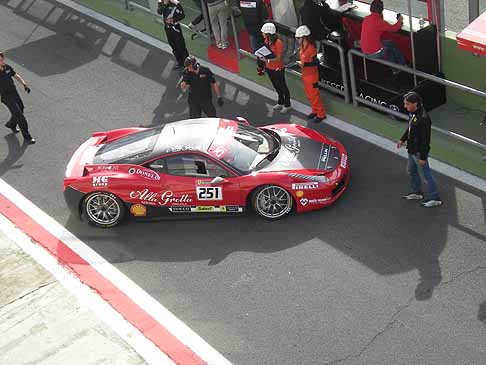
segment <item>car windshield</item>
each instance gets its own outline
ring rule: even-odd
[[[238,170],[247,173],[255,169],[263,160],[272,155],[278,150],[280,146],[279,140],[271,134],[257,128],[241,123],[221,119],[219,128],[213,141],[208,150],[208,153],[217,158],[228,163]]]
[[[130,163],[130,162],[150,155],[156,145],[161,133],[162,127],[158,127],[135,133],[127,136],[101,146],[96,154],[93,162],[98,164],[113,163]]]

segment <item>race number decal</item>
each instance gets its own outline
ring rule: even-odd
[[[221,200],[223,199],[222,192],[222,187],[198,187],[196,188],[197,192],[197,196],[198,200]]]

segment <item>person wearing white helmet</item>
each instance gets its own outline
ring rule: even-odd
[[[306,117],[316,123],[319,123],[326,118],[326,111],[322,102],[318,86],[319,78],[317,52],[315,41],[310,37],[311,31],[307,26],[303,25],[297,28],[296,31],[295,36],[299,44],[299,64],[302,70],[302,77],[304,85],[304,90],[312,107],[312,112]]]
[[[290,94],[285,77],[285,67],[283,62],[284,48],[283,42],[278,37],[276,33],[276,26],[272,23],[268,22],[262,25],[261,30],[265,44],[272,52],[271,58],[260,58],[259,63],[260,67],[264,67],[274,88],[278,95],[278,99],[277,104],[273,106],[273,110],[280,110],[281,113],[287,113],[290,109],[291,106],[290,101]]]

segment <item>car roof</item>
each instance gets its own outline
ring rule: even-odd
[[[190,119],[176,122],[168,123],[164,126],[156,145],[153,150],[153,155],[159,155],[172,152],[187,151],[199,151],[206,152],[214,139],[219,127],[220,118],[204,118],[200,119]]]

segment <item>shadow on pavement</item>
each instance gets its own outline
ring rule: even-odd
[[[8,170],[13,169],[20,168],[24,165],[14,165],[21,157],[24,153],[27,148],[28,144],[21,144],[18,136],[12,133],[10,133],[3,138],[7,141],[8,149],[8,153],[4,160],[0,162],[0,177],[4,175]]]
[[[232,253],[244,251],[263,253],[281,251],[316,239],[339,250],[379,274],[388,275],[417,270],[419,274],[419,281],[415,290],[415,299],[424,300],[431,298],[434,288],[443,280],[439,257],[446,246],[449,227],[454,227],[486,242],[484,234],[459,223],[455,187],[480,197],[485,195],[443,176],[437,177],[445,205],[438,209],[423,209],[413,202],[400,201],[400,196],[407,191],[405,161],[399,157],[324,124],[314,128],[340,140],[347,148],[350,158],[352,178],[350,188],[336,204],[322,211],[294,216],[275,222],[265,222],[250,214],[241,218],[182,220],[142,223],[130,222],[116,229],[102,230],[89,227],[72,216],[65,226],[110,262],[145,261],[176,262],[207,260],[209,265],[216,265]],[[107,26],[53,2],[45,1],[52,8],[38,16],[32,16],[33,1],[28,7],[21,1],[14,12],[54,32],[42,39],[29,41],[28,37],[23,46],[7,51],[7,55],[36,74],[43,76],[70,71],[103,55],[110,57],[110,62],[124,68],[119,78],[128,77],[133,72],[161,85],[161,98],[150,125],[155,125],[183,118],[187,105],[186,99],[175,86],[180,76],[174,72],[163,78],[164,68],[172,57],[139,41],[112,30]],[[222,117],[246,116],[255,126],[273,123],[277,117],[284,123],[299,115],[276,115],[268,111],[266,99],[229,81],[218,79],[226,97],[224,107],[217,109]],[[13,139],[9,143],[9,154],[2,164],[1,174],[11,167],[23,152]],[[29,53],[45,52],[45,59],[39,61],[29,60]],[[141,98],[132,88],[133,99],[138,103]],[[119,39],[109,44],[110,35],[116,35]],[[129,62],[128,57],[138,58],[140,62]],[[132,49],[144,50],[142,56]],[[123,78],[119,87],[125,87]]]

